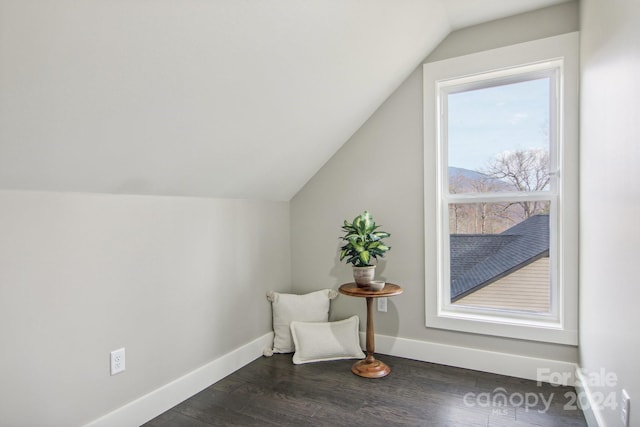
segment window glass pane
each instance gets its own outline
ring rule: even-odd
[[[461,203],[449,205],[450,229],[449,239],[450,247],[450,286],[451,304],[528,312],[548,313],[550,308],[549,215],[550,201],[524,201],[516,203]],[[527,215],[528,210],[536,213]]]
[[[452,93],[447,96],[447,140],[449,179],[449,191],[456,194],[464,193],[548,190],[550,181],[549,169],[550,101],[550,77]]]

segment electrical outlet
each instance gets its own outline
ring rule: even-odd
[[[125,363],[125,348],[120,348],[122,349],[115,350],[110,353],[110,359],[111,375],[115,375],[121,372],[125,371],[126,366]]]
[[[628,427],[629,425],[629,418],[630,402],[630,398],[627,392],[623,388],[622,392],[621,407],[621,420],[623,424],[624,427]]]
[[[385,297],[380,297],[382,298],[377,298],[377,310],[380,312],[387,312],[387,298]]]

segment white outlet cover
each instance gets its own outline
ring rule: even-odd
[[[115,375],[124,371],[125,371],[126,367],[125,352],[125,348],[120,348],[122,349],[115,350],[110,353],[110,367],[111,375]]]
[[[377,299],[377,310],[380,312],[387,312],[387,299],[386,297],[382,297]]]

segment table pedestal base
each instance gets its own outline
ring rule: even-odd
[[[379,378],[388,375],[391,371],[390,367],[381,361],[373,359],[366,358],[357,362],[353,364],[352,369],[351,369],[353,373],[359,376],[367,378]]]
[[[379,378],[387,376],[391,371],[390,367],[384,363],[374,358],[375,347],[374,336],[373,313],[373,302],[375,298],[392,296],[401,294],[403,289],[399,286],[388,282],[381,291],[374,291],[368,288],[358,288],[355,283],[348,283],[340,286],[339,291],[343,294],[358,297],[365,297],[367,308],[366,341],[366,358],[353,364],[352,369],[353,374],[366,378]]]

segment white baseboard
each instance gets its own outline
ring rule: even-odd
[[[577,402],[582,410],[589,427],[598,427],[606,425],[603,419],[598,405],[595,400],[591,389],[590,388],[588,379],[585,376],[580,368],[576,372],[577,380],[575,386],[578,398]],[[587,406],[583,405],[586,397]]]
[[[273,341],[273,333],[270,332],[167,384],[89,423],[85,427],[136,426],[141,425],[249,363],[262,355],[265,348],[270,347]],[[422,361],[528,379],[538,381],[538,369],[548,369],[549,372],[568,373],[569,382],[565,385],[574,385],[575,363],[517,355],[423,341],[380,335],[375,335],[376,353],[380,353]],[[603,426],[598,411],[583,410],[590,427]],[[585,387],[577,390],[584,392],[591,403],[590,391]],[[364,348],[365,334],[361,332],[360,338]],[[578,383],[587,384],[583,380]]]
[[[573,386],[576,369],[576,364],[569,362],[531,357],[443,344],[375,334],[375,352],[385,354],[439,364],[487,372],[539,381],[539,370],[544,369],[551,373],[561,373],[567,381],[558,382],[564,385]],[[361,331],[360,338],[364,349],[365,334]]]
[[[272,346],[274,333],[270,332],[254,340],[163,386],[143,396],[128,404],[89,423],[86,427],[139,426],[152,419],[190,397],[237,370],[261,356],[264,348]]]

